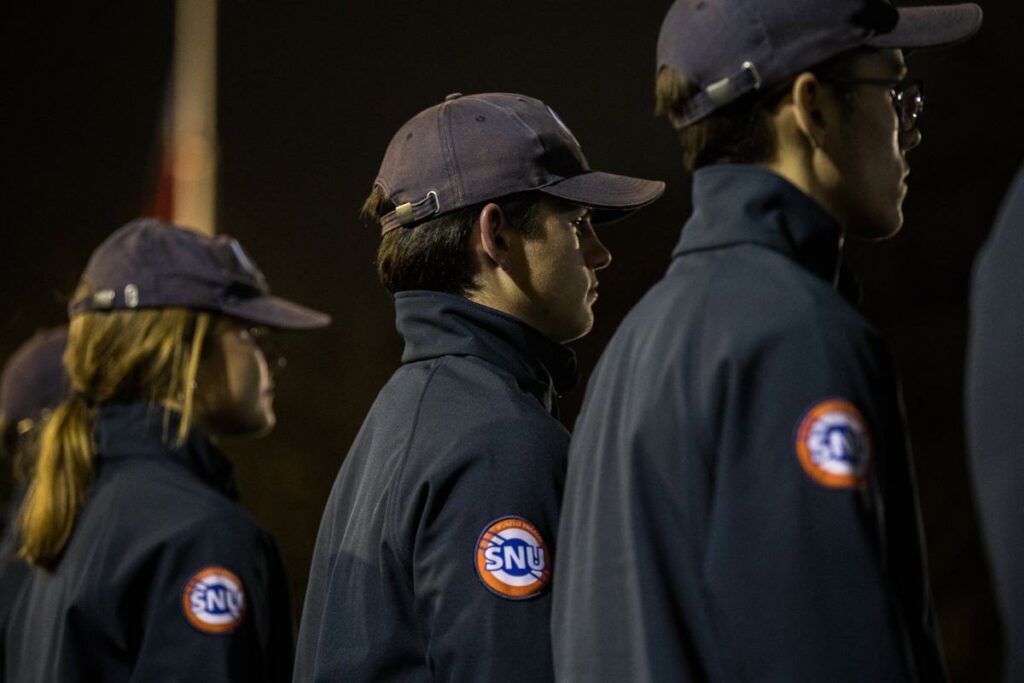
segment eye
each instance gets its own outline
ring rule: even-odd
[[[576,249],[579,250],[581,247],[581,240],[582,242],[584,228],[583,223],[583,218],[581,217],[568,221],[573,231],[573,235]]]
[[[581,239],[591,228],[589,214],[584,214],[569,222],[577,237]]]

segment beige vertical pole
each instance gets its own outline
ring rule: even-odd
[[[175,35],[173,102],[173,219],[175,223],[194,228],[212,235],[216,229],[216,178],[217,156],[216,119],[216,86],[217,0],[177,0]]]

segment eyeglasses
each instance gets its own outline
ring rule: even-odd
[[[924,109],[925,96],[923,82],[919,80],[899,80],[863,78],[865,79],[835,80],[826,81],[835,85],[842,86],[874,85],[888,88],[892,103],[899,120],[899,129],[901,133],[911,133],[918,127],[918,120]]]
[[[240,327],[238,332],[242,333],[243,338],[247,338],[255,344],[263,354],[271,370],[279,372],[287,366],[287,360],[280,352],[273,340],[269,331],[266,327],[258,326],[246,328]]]

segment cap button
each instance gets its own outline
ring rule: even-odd
[[[455,100],[462,97],[463,95],[462,93],[457,92],[453,93],[452,93],[445,96],[445,101],[450,101]]]

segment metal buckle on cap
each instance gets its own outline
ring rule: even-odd
[[[745,61],[740,67],[750,73],[754,79],[754,83],[753,87],[755,90],[760,89],[762,82],[761,77],[754,64],[749,61]]]
[[[741,70],[731,76],[715,82],[706,87],[704,91],[716,108],[723,106],[737,98],[748,90],[747,86],[751,86],[755,90],[760,88],[762,81],[760,75],[752,62],[746,60],[741,66]]]
[[[743,61],[740,70],[730,76],[711,83],[685,103],[680,114],[671,114],[670,119],[677,128],[681,128],[706,116],[712,112],[730,103],[751,90],[758,90],[762,85],[763,81],[754,63],[750,61]]]
[[[137,285],[133,284],[127,284],[124,288],[124,295],[125,305],[129,308],[134,308],[138,307],[140,299],[139,298],[139,289]]]
[[[96,292],[92,295],[93,307],[100,309],[107,309],[112,308],[116,297],[116,292],[112,289],[104,289]]]
[[[439,212],[440,208],[438,193],[433,190],[429,190],[424,198],[414,203],[408,202],[398,206],[393,211],[381,217],[382,235],[387,233],[397,228],[412,225]]]

